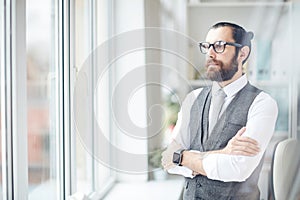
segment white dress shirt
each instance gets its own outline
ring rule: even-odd
[[[243,135],[257,140],[260,146],[261,151],[255,156],[244,156],[221,154],[210,154],[202,160],[204,169],[209,179],[220,180],[225,182],[232,181],[245,181],[252,173],[258,165],[274,132],[275,125],[278,113],[278,109],[276,101],[269,95],[264,92],[262,92],[257,95],[249,109],[247,119],[246,130]],[[178,120],[173,132],[174,140],[184,148],[189,150],[190,144],[190,134],[189,129],[190,111],[193,104],[202,89],[202,87],[189,93],[184,101],[183,101],[180,112],[178,114]],[[227,96],[221,110],[221,114],[227,108],[229,104],[235,96],[247,83],[246,75],[243,76],[223,88]],[[188,169],[179,169],[181,168],[186,168],[177,166],[175,168],[168,170],[171,173],[181,174],[187,177],[192,177],[192,171]],[[213,85],[213,90],[219,87],[218,83],[214,82]],[[211,117],[211,113],[209,113],[209,117]],[[179,171],[184,172],[186,173],[180,173]]]

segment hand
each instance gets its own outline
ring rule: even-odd
[[[246,128],[244,126],[243,128],[239,130],[235,136],[230,140],[229,141],[226,147],[222,150],[221,149],[221,153],[233,155],[253,156],[257,155],[260,151],[259,145],[257,141],[249,137],[243,136],[241,135],[245,132]]]
[[[178,150],[182,148],[182,146],[178,144],[174,141],[172,141],[170,145],[168,147],[162,154],[162,160],[161,160],[163,168],[166,170],[167,170],[176,166],[173,162],[173,153]]]

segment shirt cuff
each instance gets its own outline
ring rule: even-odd
[[[194,177],[193,175],[193,171],[190,169],[186,167],[182,166],[176,166],[172,168],[168,170],[167,169],[168,173],[173,174],[181,175],[185,177],[193,178]]]

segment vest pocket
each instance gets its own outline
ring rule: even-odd
[[[238,124],[230,122],[228,122],[224,130],[225,133],[227,133],[226,136],[227,134],[227,139],[230,139],[235,136],[238,131],[243,127],[246,125],[242,124]]]
[[[242,123],[238,123],[230,121],[230,122],[227,123],[227,127],[233,127],[237,129],[239,129],[243,127],[244,126],[246,126]]]

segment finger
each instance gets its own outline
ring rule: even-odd
[[[234,151],[233,150],[232,155],[247,156],[252,156],[250,157],[255,156],[258,154],[256,153],[251,152],[239,151]]]
[[[254,151],[250,149],[235,149],[237,150],[233,150],[232,153],[232,154],[237,155],[250,156],[254,156],[258,154],[259,153],[258,151]]]
[[[254,140],[249,138],[234,138],[230,143],[231,147],[234,148],[250,148],[258,151],[259,149],[260,151],[260,147],[257,141]]]
[[[256,140],[246,136],[242,136],[240,137],[236,137],[234,140],[234,142],[240,142],[247,143],[251,144],[256,145],[258,146],[259,144]]]
[[[232,146],[232,152],[243,152],[247,154],[255,154],[255,155],[260,152],[260,148],[256,146],[251,145],[241,146],[235,145],[237,146]]]
[[[245,137],[239,137],[237,138],[233,138],[231,142],[232,143],[236,145],[241,144],[239,145],[244,145],[251,144],[257,146],[259,146],[259,143],[255,140],[251,138]]]
[[[246,127],[242,127],[237,133],[236,136],[240,136],[246,131]]]
[[[243,141],[233,141],[232,143],[232,147],[230,147],[234,150],[239,150],[248,149],[252,151],[259,152],[260,150],[260,148],[258,144],[255,144]]]
[[[173,163],[172,161],[168,159],[163,159],[165,160],[161,160],[161,162],[162,166],[166,166],[170,164],[174,164]]]
[[[260,149],[255,147],[249,146],[236,146],[232,148],[232,152],[242,152],[247,154],[254,155],[258,154],[260,151]]]
[[[192,174],[194,176],[201,174],[195,171],[193,171]]]
[[[162,167],[166,170],[168,170],[176,166],[176,165],[172,163],[169,163],[165,165]]]
[[[168,163],[171,163],[166,161],[167,160],[162,160],[161,163],[164,168],[166,168],[164,167],[168,165]]]

